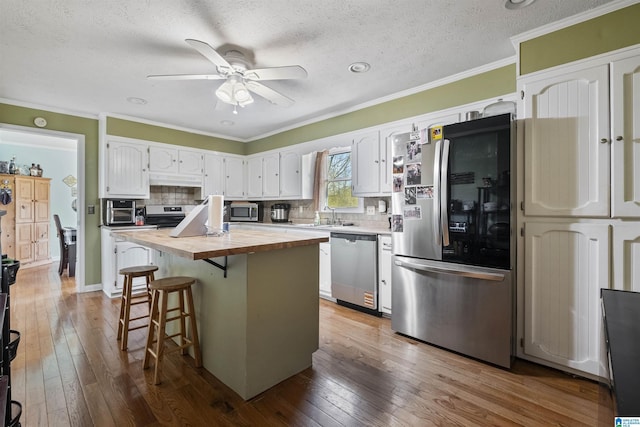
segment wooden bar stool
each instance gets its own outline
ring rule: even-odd
[[[128,326],[130,322],[149,317],[149,314],[134,317],[130,317],[131,306],[141,304],[147,304],[150,311],[151,299],[150,283],[154,280],[154,272],[158,270],[158,267],[153,265],[148,265],[144,266],[134,266],[121,269],[118,273],[125,276],[122,293],[119,319],[117,335],[117,339],[121,341],[121,350],[126,350],[128,343],[128,335],[129,331],[143,328],[148,326],[147,323],[133,327]],[[133,280],[138,277],[145,277],[146,281],[147,292],[139,295],[132,295]]]
[[[182,355],[188,354],[186,350],[189,346],[194,346],[195,366],[200,367],[202,363],[191,287],[197,280],[191,277],[178,276],[164,278],[152,281],[150,285],[152,297],[150,321],[143,364],[144,370],[149,367],[151,358],[155,358],[154,384],[159,384],[161,367],[164,354],[175,351],[180,350]],[[180,332],[165,337],[166,323],[175,320],[180,320]],[[178,292],[179,307],[167,309],[169,294],[173,292]],[[177,347],[165,351],[164,341],[180,336],[180,341]],[[185,319],[189,319],[192,334],[191,339],[187,338]],[[174,317],[167,317],[168,313],[178,312]],[[189,312],[185,312],[185,296],[186,298],[186,307]]]

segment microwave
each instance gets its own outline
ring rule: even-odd
[[[131,225],[135,224],[136,214],[136,205],[135,200],[103,200],[103,225]]]
[[[227,208],[229,212],[229,221],[234,222],[263,222],[263,209],[261,204],[249,202],[237,202],[235,203],[231,203]]]

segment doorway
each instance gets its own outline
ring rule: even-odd
[[[77,265],[75,277],[76,291],[82,292],[85,285],[85,221],[83,207],[85,203],[85,135],[4,124],[0,124],[0,160],[10,160],[17,152],[22,154],[15,159],[18,166],[27,168],[35,161],[40,161],[45,176],[52,178],[50,214],[50,227],[49,236],[56,236],[56,229],[53,220],[53,214],[59,214],[64,226],[77,227]],[[60,255],[56,239],[49,237],[50,255],[54,258]],[[67,171],[59,165],[68,164]]]

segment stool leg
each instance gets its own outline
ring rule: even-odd
[[[125,291],[127,279],[127,276],[125,276],[124,281],[123,290],[121,295],[121,299],[120,312],[118,322],[117,336],[117,340],[121,340],[123,327],[124,313],[126,303],[125,298]]]
[[[125,278],[125,284],[123,287],[123,294],[126,294],[126,301],[124,313],[123,323],[123,327],[121,343],[121,350],[126,350],[128,345],[128,340],[129,326],[131,305],[132,285],[133,277],[128,274]]]
[[[181,355],[187,355],[187,348],[184,346],[187,342],[187,334],[185,318],[186,317],[185,306],[185,301],[184,294],[186,290],[178,291],[179,299],[179,303],[180,319],[179,317],[180,325],[180,346],[182,347],[180,351]]]
[[[160,306],[158,322],[158,336],[156,354],[156,364],[154,370],[154,384],[160,384],[160,376],[164,350],[164,346],[167,311],[167,292],[157,292],[159,294],[159,304]]]
[[[155,272],[150,272],[146,277],[146,285],[148,298],[148,302],[149,312],[151,308],[152,296],[152,292],[150,288],[150,282],[155,280],[154,273]]]
[[[143,369],[147,369],[150,364],[150,359],[153,346],[154,337],[156,326],[156,322],[158,318],[158,291],[152,291],[152,300],[150,313],[149,320],[149,324],[147,338],[145,348],[145,352],[143,362]]]
[[[202,367],[202,361],[199,342],[194,306],[192,294],[191,287],[186,289],[187,295],[187,301],[189,313],[189,322],[191,326],[192,334],[192,341],[194,349],[195,361],[195,367]]]

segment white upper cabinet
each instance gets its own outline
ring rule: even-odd
[[[266,155],[259,155],[250,157],[246,160],[247,174],[247,198],[274,198],[278,197],[280,190],[280,175],[279,177],[280,164],[279,153],[271,153]]]
[[[197,150],[180,149],[175,146],[162,144],[163,145],[151,145],[149,148],[149,168],[152,173],[175,173],[191,175],[201,175],[203,171],[203,154]]]
[[[124,138],[108,136],[102,147],[103,160],[101,165],[102,169],[101,177],[103,181],[100,187],[100,198],[129,198],[146,199],[150,197],[148,162],[148,144]]]
[[[262,157],[263,180],[262,193],[263,197],[278,197],[280,192],[280,158],[279,153],[271,153]]]
[[[609,68],[606,64],[570,72],[546,76],[540,80],[526,81],[523,86],[524,94],[524,183],[525,187],[524,204],[525,215],[609,217],[610,191],[609,96]]]
[[[209,195],[224,195],[225,176],[224,171],[224,157],[219,154],[206,153],[204,157],[204,165],[203,184],[201,197],[204,198]]]
[[[200,175],[203,173],[203,154],[199,151],[190,150],[186,150],[180,149],[178,152],[179,163],[178,170],[179,174]]]
[[[640,217],[640,57],[633,57],[612,63],[611,69],[612,89],[611,99],[612,127],[612,139],[611,143],[613,160],[612,179],[612,217]]]
[[[302,191],[301,156],[298,152],[292,151],[280,152],[280,176],[279,185],[280,197],[290,199],[296,199],[302,196]]]
[[[224,168],[225,172],[224,176],[225,182],[225,198],[232,199],[246,199],[245,188],[245,161],[243,156],[224,156]]]
[[[400,134],[410,132],[412,128],[411,124],[407,123],[405,124],[398,124],[385,127],[380,130],[380,145],[379,149],[380,154],[379,183],[380,192],[388,195],[391,194],[392,188],[392,168],[393,164],[392,153],[392,147],[393,137]]]
[[[380,177],[380,140],[379,131],[376,130],[357,135],[352,141],[352,183],[353,187],[352,191],[354,196],[366,196],[380,194],[379,175]]]

